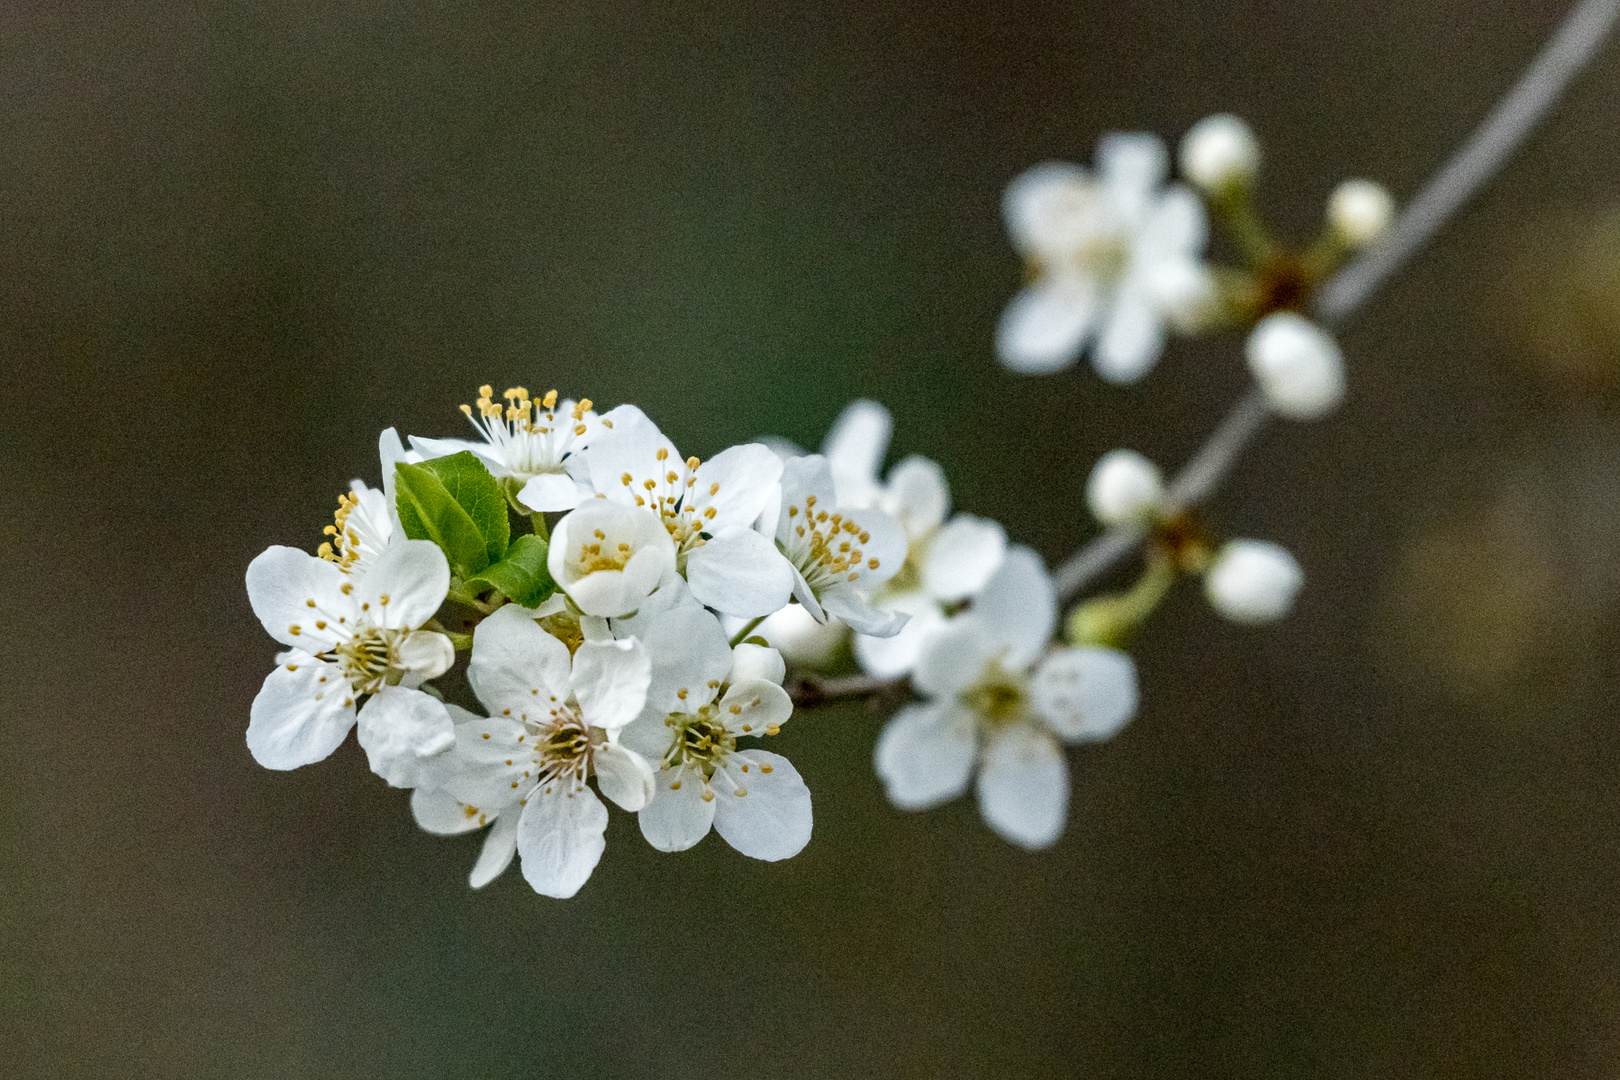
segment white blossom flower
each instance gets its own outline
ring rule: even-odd
[[[844,507],[836,503],[833,483],[826,459],[818,454],[786,461],[782,470],[781,504],[775,540],[792,566],[793,595],[818,622],[835,615],[857,632],[883,637],[894,635],[905,625],[907,615],[876,610],[866,593],[891,578],[902,566],[906,550],[904,532],[889,516],[878,510]]]
[[[1086,489],[1087,505],[1098,521],[1106,525],[1117,525],[1139,522],[1157,512],[1162,505],[1164,494],[1162,473],[1148,458],[1133,450],[1117,449],[1108,452],[1097,462],[1088,478]]]
[[[1246,357],[1251,372],[1268,406],[1278,414],[1293,420],[1313,420],[1328,414],[1341,403],[1345,394],[1345,377],[1342,355],[1332,336],[1309,320],[1291,311],[1278,311],[1266,316],[1255,325],[1246,343]]]
[[[1052,844],[1063,830],[1069,791],[1068,767],[1060,744],[1110,739],[1135,713],[1138,693],[1134,665],[1127,654],[1106,648],[1060,648],[1042,658],[1056,622],[1056,597],[1052,582],[1038,556],[1027,548],[1013,547],[968,613],[956,619],[929,642],[913,674],[914,685],[927,700],[903,708],[885,727],[875,751],[876,767],[892,802],[905,809],[926,809],[962,795],[977,770],[978,803],[986,822],[1005,839],[1034,850]]]
[[[558,585],[585,614],[606,617],[634,611],[650,593],[676,576],[676,553],[671,538],[657,514],[645,508],[623,506],[605,499],[590,499],[560,519],[552,531],[547,557],[549,571]]]
[[[1343,182],[1335,188],[1329,199],[1328,214],[1329,226],[1351,247],[1363,246],[1380,237],[1389,226],[1394,216],[1395,206],[1392,196],[1381,184],[1361,179],[1351,179]]]
[[[803,849],[812,831],[811,794],[788,759],[768,751],[738,747],[738,739],[774,735],[792,713],[792,701],[780,685],[786,668],[776,651],[747,643],[728,650],[724,637],[704,632],[681,634],[679,622],[696,616],[676,614],[667,627],[647,630],[661,644],[655,651],[674,662],[654,692],[663,695],[659,700],[650,694],[646,713],[624,730],[623,743],[660,763],[652,799],[638,814],[642,834],[658,850],[678,851],[693,847],[712,828],[741,854],[768,861],[786,859]]]
[[[1228,114],[1216,114],[1197,122],[1184,136],[1177,152],[1182,174],[1200,188],[1218,197],[1233,188],[1250,184],[1259,170],[1260,148],[1252,129],[1238,117]]]
[[[1218,553],[1205,574],[1205,591],[1211,605],[1224,617],[1240,624],[1259,625],[1279,620],[1291,610],[1304,582],[1303,570],[1288,551],[1275,543],[1248,539],[1238,539],[1227,542]]]
[[[468,678],[488,718],[456,709],[455,745],[435,779],[436,793],[412,798],[417,820],[432,832],[452,832],[494,821],[469,883],[476,889],[500,874],[518,851],[524,877],[539,894],[562,898],[573,896],[591,875],[603,851],[608,812],[585,781],[594,774],[600,793],[630,812],[641,810],[652,795],[653,771],[644,757],[619,744],[619,731],[642,711],[652,671],[647,650],[636,640],[585,640],[570,658],[568,646],[541,628],[532,612],[510,604],[486,618],[476,629]]]
[[[682,459],[673,445],[638,408],[622,405],[603,418],[614,425],[610,433],[595,441],[583,457],[595,492],[620,505],[654,511],[674,544],[676,568],[699,601],[726,614],[747,617],[767,615],[785,605],[793,585],[791,570],[771,540],[753,526],[779,497],[780,457],[762,444],[735,445],[703,463],[695,457]]]
[[[323,533],[333,539],[321,544],[317,553],[319,557],[333,563],[346,574],[356,577],[363,576],[387,547],[395,531],[384,493],[371,488],[358,478],[351,482],[351,493],[339,497],[339,509],[334,513],[334,524],[325,528]]]
[[[516,499],[533,512],[569,511],[591,494],[579,473],[578,454],[607,427],[591,408],[591,400],[558,402],[555,389],[536,402],[523,387],[505,390],[502,404],[493,400],[493,387],[483,385],[477,403],[477,416],[471,406],[461,405],[462,411],[479,431],[482,441],[411,437],[411,447],[427,460],[469,450],[478,457],[497,479],[509,479],[517,486]]]
[[[424,761],[453,745],[451,722],[441,702],[414,688],[449,669],[454,660],[454,647],[444,634],[421,630],[442,604],[450,582],[445,555],[433,543],[400,538],[389,545],[363,574],[347,575],[334,563],[289,547],[273,546],[253,559],[245,579],[251,605],[268,633],[291,650],[282,654],[252,705],[246,741],[257,762],[271,769],[289,769],[325,759],[359,721],[359,740],[374,771],[394,786],[414,786],[423,775]],[[357,702],[370,695],[357,714]]]
[[[1096,174],[1070,164],[1051,163],[1035,166],[1013,181],[1004,196],[1004,212],[1012,242],[1029,264],[1034,279],[1006,306],[997,333],[998,353],[1006,366],[1024,373],[1045,373],[1067,368],[1090,344],[1094,368],[1108,381],[1135,382],[1154,365],[1164,345],[1167,321],[1193,323],[1213,301],[1214,286],[1200,256],[1207,238],[1203,206],[1192,192],[1179,184],[1164,185],[1169,162],[1162,142],[1150,135],[1108,135],[1099,142]]]

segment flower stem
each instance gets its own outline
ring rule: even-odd
[[[738,631],[732,638],[729,644],[733,648],[745,641],[748,637],[767,617],[762,615],[751,620]]]
[[[529,517],[534,534],[545,540],[549,540],[549,527],[544,513],[538,512],[530,512]]]

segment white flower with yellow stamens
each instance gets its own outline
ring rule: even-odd
[[[560,519],[552,531],[548,553],[548,570],[560,588],[588,615],[607,617],[634,612],[655,589],[670,583],[676,574],[676,549],[659,516],[648,509],[623,506],[604,499],[591,499]]]
[[[927,809],[964,793],[977,770],[978,802],[986,822],[1004,838],[1030,849],[1051,845],[1063,831],[1069,792],[1068,769],[1060,743],[1098,741],[1113,736],[1134,714],[1138,694],[1134,664],[1126,653],[1106,648],[1063,648],[1046,653],[1056,619],[1056,594],[1039,556],[1028,549],[1014,546],[970,610],[929,641],[912,677],[925,702],[904,707],[885,728],[875,750],[876,767],[892,802],[905,809]]]
[[[658,850],[679,851],[692,847],[712,829],[743,855],[770,861],[788,858],[802,849],[812,833],[811,794],[793,765],[781,755],[737,745],[739,739],[774,735],[792,713],[792,701],[780,685],[786,669],[777,651],[746,643],[728,650],[723,634],[700,632],[689,625],[702,613],[676,608],[648,627],[649,641],[660,640],[667,671],[656,683],[642,716],[623,730],[623,744],[660,763],[651,800],[638,814],[642,834]]]
[[[468,677],[489,718],[455,709],[455,749],[441,761],[436,793],[412,799],[418,821],[433,832],[453,832],[494,822],[469,882],[477,889],[495,877],[520,853],[523,876],[538,893],[559,898],[572,897],[589,877],[603,852],[607,810],[586,781],[595,775],[600,793],[630,812],[641,810],[652,795],[653,769],[641,755],[618,744],[619,731],[642,711],[651,672],[647,650],[636,640],[585,640],[573,651],[534,621],[532,612],[507,605],[483,621],[476,629]]]
[[[526,389],[519,387],[504,391],[504,404],[494,400],[492,386],[483,385],[475,408],[463,404],[462,410],[482,436],[482,441],[410,437],[412,448],[428,460],[468,450],[480,458],[497,479],[509,479],[517,486],[516,499],[533,512],[569,511],[589,495],[577,457],[593,438],[609,427],[592,411],[590,399],[558,402],[557,390],[548,391],[540,401],[532,401]]]
[[[793,595],[818,622],[834,615],[858,632],[884,638],[898,633],[910,617],[904,613],[883,611],[873,606],[868,593],[894,576],[905,562],[906,534],[887,514],[875,509],[842,507],[835,501],[834,484],[826,459],[819,454],[789,460],[783,465],[781,504],[776,533],[777,544],[793,568]]]
[[[394,786],[414,787],[424,776],[425,761],[453,745],[452,724],[442,702],[415,688],[451,667],[455,650],[446,635],[420,629],[436,614],[449,586],[449,570],[443,551],[428,541],[397,539],[362,573],[347,575],[334,563],[289,547],[273,546],[252,561],[245,577],[251,605],[270,635],[287,646],[252,705],[246,741],[257,762],[271,769],[289,769],[325,759],[359,721],[359,739],[374,771]]]
[[[583,457],[595,492],[617,505],[655,511],[674,544],[676,567],[698,601],[726,614],[744,617],[766,616],[784,606],[792,589],[792,571],[769,538],[753,527],[778,497],[782,463],[775,453],[760,443],[734,446],[703,463],[695,457],[683,459],[673,445],[639,409],[626,405],[613,410],[602,419],[612,430],[594,441]]]
[[[363,481],[356,479],[351,482],[351,494],[340,496],[340,505],[334,516],[334,524],[325,528],[324,533],[332,539],[321,544],[318,550],[318,556],[336,564],[346,575],[362,576],[387,547],[394,530],[384,493],[368,487]]]

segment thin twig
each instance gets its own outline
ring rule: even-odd
[[[1404,209],[1383,238],[1345,265],[1318,293],[1315,315],[1331,326],[1352,314],[1405,264],[1501,167],[1563,95],[1573,78],[1590,62],[1620,16],[1620,0],[1580,0],[1517,81],[1465,143]],[[1173,509],[1183,509],[1206,499],[1225,477],[1246,445],[1264,425],[1267,411],[1253,390],[1240,399],[1203,447],[1169,485],[1167,500]],[[1067,599],[1081,591],[1136,548],[1144,534],[1140,528],[1124,527],[1108,531],[1064,562],[1053,574],[1060,597]]]
[[[884,679],[862,674],[839,676],[821,676],[805,673],[790,681],[787,688],[796,705],[811,706],[838,699],[871,695],[886,696],[901,696],[908,681],[905,677],[894,679]]]

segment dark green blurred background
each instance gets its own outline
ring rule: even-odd
[[[962,508],[993,516],[1056,561],[1089,535],[1079,492],[1094,458],[1118,444],[1180,462],[1243,386],[1237,339],[1179,344],[1137,391],[1110,390],[1084,370],[1037,381],[1005,375],[990,356],[993,323],[1020,276],[998,220],[1002,186],[1048,156],[1085,160],[1106,129],[1179,131],[1213,110],[1248,116],[1267,145],[1264,204],[1282,228],[1308,236],[1335,181],[1368,174],[1408,198],[1510,82],[1566,6],[1550,0],[688,4],[283,0],[168,2],[9,0],[0,10],[0,586],[9,637],[0,664],[0,1077],[1598,1077],[1620,1073],[1620,654],[1620,106],[1620,48],[1612,48],[1486,195],[1344,332],[1353,396],[1331,421],[1269,430],[1210,512],[1221,529],[1285,542],[1305,563],[1310,584],[1293,619],[1262,633],[1218,624],[1192,589],[1174,599],[1141,644],[1144,708],[1118,740],[1076,755],[1070,827],[1054,851],[1029,856],[992,837],[968,800],[922,816],[889,809],[868,763],[880,717],[855,704],[799,714],[781,741],[816,793],[816,837],[788,864],[750,862],[712,838],[682,857],[654,853],[617,813],[602,866],[573,902],[535,897],[515,870],[479,894],[464,886],[478,841],[425,836],[353,747],[290,775],[258,769],[242,741],[250,703],[276,651],[247,608],[243,569],[269,543],[313,546],[351,475],[375,480],[378,430],[461,435],[457,406],[484,381],[641,404],[689,454],[772,432],[814,445],[846,399],[873,395],[896,412],[896,449],[940,459]]]

